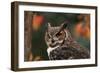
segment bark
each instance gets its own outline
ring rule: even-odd
[[[31,47],[32,43],[31,45],[32,35],[32,23],[33,13],[30,11],[31,12],[27,11],[25,12],[24,13],[24,17],[25,15],[24,20],[25,24],[24,25],[24,50],[25,48],[24,53],[24,61],[29,61],[29,57],[31,52],[31,49],[32,45]]]

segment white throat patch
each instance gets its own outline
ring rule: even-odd
[[[56,47],[51,48],[53,47],[48,47],[47,49],[48,57],[50,54],[50,52],[54,50],[60,46],[56,46]]]

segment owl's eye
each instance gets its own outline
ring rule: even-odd
[[[48,35],[48,38],[50,38],[50,34],[46,34]]]
[[[58,37],[63,35],[63,31],[62,31],[58,33],[55,35]]]

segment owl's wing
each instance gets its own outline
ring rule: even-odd
[[[80,51],[75,48],[67,47],[69,48],[63,47],[60,48],[60,47],[56,49],[49,53],[51,54],[49,56],[50,60],[58,60],[71,59],[82,59],[89,58],[89,56],[86,52],[82,51]]]

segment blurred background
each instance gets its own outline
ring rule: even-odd
[[[45,35],[45,32],[47,28],[47,24],[48,22],[51,23],[52,26],[58,26],[62,24],[63,22],[68,21],[70,23],[67,28],[68,28],[71,33],[72,36],[78,43],[87,48],[90,50],[90,15],[88,14],[83,14],[67,13],[60,13],[44,12],[39,12],[25,11],[24,14],[25,18],[24,19],[25,23],[24,38],[25,46],[24,44],[25,49],[24,54],[25,52],[24,56],[24,60],[27,61],[33,61],[48,60],[48,57],[46,49],[47,49],[47,46],[44,39]]]

